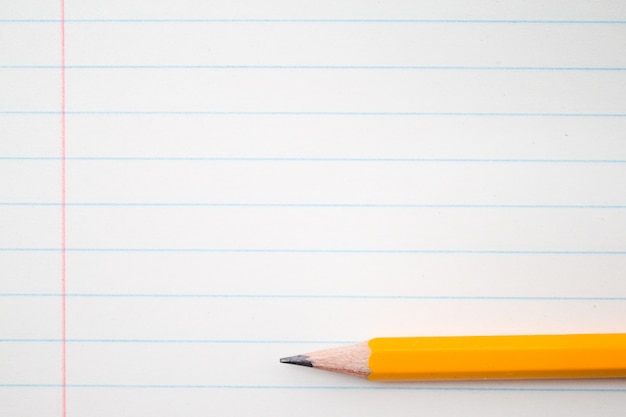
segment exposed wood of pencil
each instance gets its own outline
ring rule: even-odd
[[[280,359],[280,363],[285,363],[311,367],[324,370],[352,375],[363,378],[366,378],[370,373],[368,362],[371,351],[366,342],[356,344],[321,350],[302,355],[293,356]]]

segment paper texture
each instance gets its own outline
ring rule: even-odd
[[[278,363],[280,357],[380,336],[549,333],[626,332],[626,6],[617,2],[369,2],[53,1],[1,2],[0,9],[0,414],[8,416],[160,416],[253,415],[257,416],[434,415],[440,416],[623,415],[625,381],[508,381],[378,384]]]

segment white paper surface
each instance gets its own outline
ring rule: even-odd
[[[1,2],[0,11],[0,414],[10,416],[157,416],[254,415],[258,416],[433,415],[439,416],[624,415],[625,381],[508,381],[379,384],[277,363],[280,357],[378,336],[614,332],[626,332],[626,7],[618,2],[362,2],[64,1]]]

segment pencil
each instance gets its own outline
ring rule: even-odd
[[[377,338],[357,344],[327,349],[280,359],[281,363],[300,365],[346,374],[377,381],[460,380],[483,379],[546,379],[569,378],[615,378],[626,377],[626,334],[570,334],[562,335],[468,336]]]

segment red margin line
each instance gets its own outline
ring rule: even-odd
[[[65,0],[60,0],[60,38],[61,60],[61,117],[60,121],[61,133],[60,143],[61,149],[61,295],[61,314],[62,354],[61,363],[62,379],[62,417],[67,417],[67,360],[66,350],[67,332],[66,309],[66,99],[65,95],[66,89],[65,58]]]

